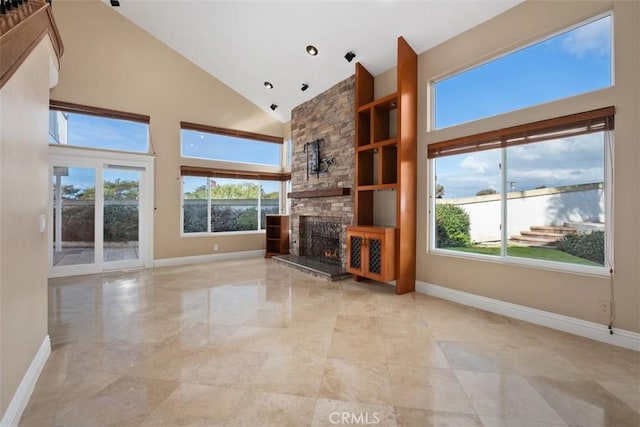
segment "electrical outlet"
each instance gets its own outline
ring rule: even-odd
[[[611,305],[609,301],[604,300],[600,300],[598,303],[598,313],[602,315],[606,315],[606,316],[610,315],[611,307]]]
[[[218,244],[214,244],[213,249],[214,251],[218,251],[219,247]]]

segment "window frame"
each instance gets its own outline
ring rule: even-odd
[[[50,146],[68,147],[78,149],[97,151],[104,151],[118,153],[124,153],[138,155],[155,155],[150,135],[150,116],[141,114],[125,112],[121,111],[66,102],[55,100],[50,100],[49,105],[49,112],[54,111],[66,114],[74,114],[97,117],[105,119],[110,119],[145,124],[147,128],[146,143],[146,151],[121,150],[112,148],[92,147],[77,145],[56,143],[48,142]],[[51,135],[49,132],[49,139]]]
[[[582,20],[545,36],[536,38],[529,42],[507,50],[496,55],[492,55],[477,62],[470,64],[465,64],[462,68],[447,72],[432,79],[428,84],[429,92],[429,104],[428,127],[429,131],[439,131],[445,129],[452,129],[456,127],[517,112],[566,99],[573,97],[608,89],[615,87],[615,39],[614,35],[615,23],[614,11],[611,9],[596,15]],[[436,127],[436,84],[443,81],[457,76],[473,69],[487,64],[551,39],[597,21],[608,16],[611,18],[611,55],[610,86],[602,88],[587,91],[561,98],[554,99],[540,103],[533,104],[499,113],[468,120],[451,125]]]
[[[599,276],[609,276],[613,267],[613,226],[613,148],[615,107],[608,107],[602,109],[530,123],[494,131],[434,143],[427,145],[429,173],[428,210],[428,253],[432,254],[511,265],[523,266],[547,270]],[[504,139],[528,129],[544,129],[544,124],[570,123],[570,117],[587,117],[589,121],[594,116],[611,115],[605,120],[604,128],[589,133],[603,132],[604,138],[604,197],[605,201],[604,212],[605,217],[604,266],[592,266],[512,256],[508,255],[506,250],[508,237],[507,220],[508,195],[506,190],[508,170],[507,159],[507,149],[511,146],[518,145],[498,144],[487,150],[500,150],[501,168],[500,217],[500,255],[488,255],[454,251],[437,247],[437,231],[435,215],[436,209],[436,174],[435,161],[444,155],[436,155],[439,147],[453,146],[457,143],[462,147],[471,145],[470,141],[476,140],[481,141]],[[562,138],[557,136],[530,143],[531,144]],[[469,153],[475,150],[462,150],[451,155]]]
[[[259,142],[280,144],[279,166],[214,159],[210,159],[182,156],[182,147],[181,151],[180,180],[180,237],[205,237],[250,234],[263,234],[267,231],[260,228],[260,210],[258,214],[258,229],[254,230],[224,231],[211,231],[211,195],[208,191],[208,220],[207,231],[184,233],[184,176],[195,176],[211,178],[235,179],[250,182],[256,182],[261,185],[262,181],[280,181],[278,209],[279,214],[286,213],[287,205],[283,200],[286,196],[286,182],[291,179],[291,172],[285,170],[284,164],[285,160],[284,155],[284,138],[256,133],[204,125],[181,121],[181,130],[190,130],[200,132],[216,134],[254,140]]]
[[[243,165],[243,167],[251,169],[262,168],[283,168],[283,153],[285,150],[284,138],[251,132],[224,128],[181,121],[180,123],[181,129],[180,154],[182,159],[193,159],[197,161],[210,162],[216,162],[222,164],[227,164],[229,168],[238,165]],[[259,142],[276,144],[280,146],[278,155],[279,165],[275,165],[267,163],[257,163],[223,159],[189,156],[185,156],[183,150],[182,131],[190,131],[210,134]]]

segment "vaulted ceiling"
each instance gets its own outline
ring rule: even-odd
[[[263,0],[248,1],[188,0],[160,1],[138,0],[122,0],[115,10],[282,122],[288,121],[294,107],[308,100],[353,74],[355,61],[361,63],[375,76],[395,66],[397,37],[402,35],[419,54],[517,5],[523,0],[424,0],[420,1],[388,0],[281,1]],[[305,50],[309,44],[319,49],[317,56],[310,56]],[[348,51],[356,55],[351,63],[344,58]],[[273,89],[266,88],[264,82],[271,82]],[[309,87],[302,92],[303,83]]]

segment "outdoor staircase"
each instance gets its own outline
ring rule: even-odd
[[[556,242],[564,236],[568,234],[576,233],[577,229],[573,227],[563,226],[530,226],[530,230],[526,231],[521,231],[519,235],[513,236],[510,237],[510,242],[522,246],[535,246],[554,247]]]

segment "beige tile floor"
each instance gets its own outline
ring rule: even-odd
[[[395,295],[389,285],[351,282],[328,283],[263,259],[248,260],[51,280],[49,287],[49,331],[54,348],[21,421],[21,426],[319,426],[352,425],[406,426],[640,426],[640,354],[419,294]]]

